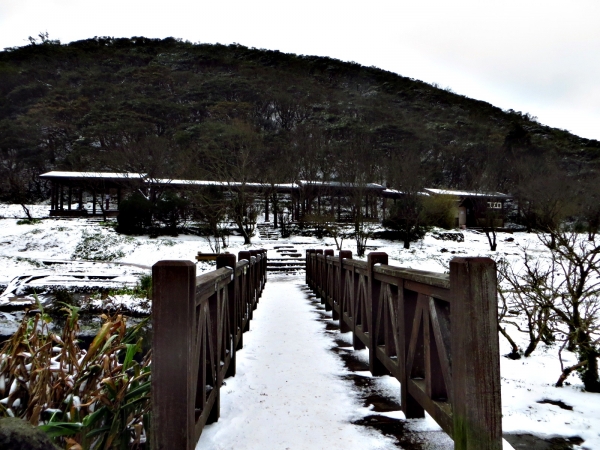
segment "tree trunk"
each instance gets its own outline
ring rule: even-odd
[[[32,220],[32,217],[30,211],[23,202],[21,205],[26,215],[28,220]]]
[[[516,360],[521,358],[518,347],[514,341],[506,331],[506,330],[499,325],[498,327],[501,334],[507,339],[511,346],[511,353],[507,354],[510,359]]]

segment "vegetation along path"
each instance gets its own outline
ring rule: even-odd
[[[363,426],[364,417],[373,417],[373,407],[364,406],[361,392],[351,380],[352,373],[332,350],[336,348],[335,337],[345,336],[329,331],[330,313],[320,309],[305,285],[303,275],[274,274],[270,277],[251,325],[251,331],[245,335],[243,349],[237,353],[237,375],[226,380],[221,392],[221,416],[218,422],[205,427],[196,449],[253,449],[262,448],[285,449],[398,449],[396,439],[384,435],[372,428]]]

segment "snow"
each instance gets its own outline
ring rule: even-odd
[[[471,191],[449,190],[445,189],[425,188],[424,190],[430,193],[444,195],[452,195],[462,197],[480,196],[481,197],[504,197],[508,198],[511,196],[498,192],[477,192]]]
[[[58,171],[52,171],[40,175],[41,178],[73,178],[106,179],[144,179],[147,174],[137,173],[122,173],[100,172],[80,172]]]
[[[244,335],[244,348],[237,353],[237,372],[235,377],[228,379],[221,391],[221,417],[218,422],[205,428],[196,448],[203,449],[313,448],[318,449],[336,448],[355,449],[394,449],[393,440],[350,423],[364,415],[350,384],[339,377],[348,371],[330,350],[332,340],[325,334],[301,288],[304,277],[279,275],[270,277],[251,325],[251,331]]]
[[[350,424],[351,419],[365,414],[352,391],[339,377],[346,370],[328,349],[333,345],[317,322],[301,292],[303,274],[298,277],[269,275],[269,280],[251,326],[252,330],[244,335],[245,347],[238,355],[238,374],[227,382],[223,390],[221,418],[218,424],[207,427],[200,442],[214,442],[205,448],[232,448],[224,443],[217,447],[214,439],[225,439],[239,428],[245,438],[235,444],[248,442],[276,426],[283,427],[297,439],[304,435],[323,436],[336,449],[341,438],[345,447],[360,443],[357,448],[387,448],[388,440]],[[20,276],[41,276],[64,281],[83,274],[115,277],[117,284],[132,285],[159,260],[170,259],[194,260],[197,251],[212,252],[206,239],[188,235],[152,239],[147,236],[126,237],[116,234],[112,228],[84,219],[46,219],[32,225],[17,225],[17,220],[25,216],[20,205],[0,205],[0,284],[6,285]],[[501,357],[503,409],[503,429],[505,433],[528,433],[543,437],[558,436],[579,436],[585,440],[580,448],[600,449],[600,394],[583,392],[583,386],[576,373],[569,376],[564,388],[553,387],[560,374],[557,345],[549,346],[542,345],[530,357],[515,361]],[[519,232],[498,234],[498,252],[491,252],[485,234],[466,229],[463,242],[436,239],[431,232],[408,250],[402,249],[402,243],[370,238],[367,251],[383,251],[389,254],[389,264],[434,272],[448,272],[450,260],[456,256],[486,256],[497,260],[504,258],[516,269],[522,265],[522,248],[538,259],[547,259],[548,253],[536,235]],[[257,232],[251,248],[265,248],[274,257],[274,246],[293,245],[301,253],[310,248],[335,248],[334,239],[298,236],[276,240],[261,240]],[[73,257],[86,235],[110,242],[110,247],[78,251],[97,258],[96,262]],[[294,421],[287,420],[286,404],[275,402],[278,397],[292,399],[305,407],[303,416],[294,417]],[[389,394],[397,393],[397,381],[384,376],[376,383]],[[235,253],[248,249],[241,237],[231,236],[228,251]],[[274,448],[298,448],[293,441],[275,441],[277,433],[268,432]],[[48,213],[48,205],[33,205],[29,208],[34,217],[45,218]],[[521,348],[526,346],[527,338],[508,325],[508,330]],[[113,300],[135,308],[139,299],[118,296]],[[245,404],[251,413],[235,410],[233,405],[243,398],[253,399]],[[436,430],[437,425],[430,418],[414,425]],[[198,273],[213,270],[212,263],[197,263]],[[569,411],[551,403],[538,403],[545,400],[559,401],[574,408]],[[577,356],[564,350],[562,355],[567,365],[575,361]],[[347,238],[342,245],[345,250],[357,251],[354,241]],[[266,418],[270,418],[265,431],[256,426],[258,417]],[[508,354],[510,350],[505,339],[500,337],[501,355]],[[324,399],[335,408],[313,406]],[[290,389],[291,371],[297,371]],[[217,431],[220,426],[227,427],[227,432]],[[298,423],[305,416],[306,422]]]

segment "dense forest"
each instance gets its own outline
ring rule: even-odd
[[[405,191],[415,191],[423,186],[502,191],[538,204],[537,213],[545,208],[565,210],[565,204],[585,207],[586,198],[597,198],[596,172],[600,163],[600,142],[581,138],[563,130],[544,126],[527,113],[501,109],[413,79],[379,69],[328,58],[290,54],[235,45],[194,44],[177,39],[119,38],[98,37],[63,45],[42,35],[29,45],[0,51],[0,200],[18,202],[48,199],[47,187],[36,176],[50,170],[142,171],[152,177],[206,179],[230,179],[238,181],[287,182],[299,179],[381,183]]]

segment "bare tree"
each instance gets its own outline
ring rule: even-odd
[[[498,268],[498,292],[502,304],[500,318],[500,323],[512,325],[519,331],[528,335],[529,342],[522,354],[526,357],[530,356],[542,340],[549,345],[554,339],[550,328],[551,310],[549,306],[552,302],[553,291],[547,287],[555,284],[555,274],[552,262],[546,263],[533,257],[524,249],[522,255],[525,267],[520,271],[516,272],[512,264],[504,259],[499,261]],[[500,326],[500,331],[511,344],[513,357],[520,356],[515,344],[506,329]],[[524,327],[522,322],[515,320],[520,317],[524,317]]]
[[[564,342],[564,347],[578,354],[578,364],[565,368],[556,385],[561,385],[565,377],[574,370],[578,370],[586,390],[592,392],[600,392],[600,381],[598,375],[598,364],[600,336],[600,245],[595,238],[590,241],[578,233],[556,230],[540,236],[541,241],[551,252],[550,260],[547,265],[539,261],[535,262],[525,254],[525,268],[516,274],[510,267],[500,265],[501,272],[508,284],[508,289],[500,289],[501,297],[505,301],[508,295],[512,296],[508,303],[509,309],[525,316],[526,329],[522,330],[516,322],[503,318],[504,323],[511,323],[519,329],[529,334],[530,342],[525,354],[531,354],[540,341],[550,342],[554,339]]]

